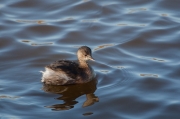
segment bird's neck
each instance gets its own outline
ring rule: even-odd
[[[79,64],[80,68],[83,68],[88,69],[89,67],[88,63],[87,62],[83,60],[79,60]]]

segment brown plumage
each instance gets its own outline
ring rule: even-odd
[[[79,48],[77,52],[78,61],[77,63],[72,61],[67,60],[63,60],[57,61],[45,67],[45,71],[41,73],[43,74],[42,79],[41,81],[45,83],[45,84],[54,85],[65,85],[72,84],[85,83],[91,80],[95,77],[95,74],[92,68],[88,65],[87,61],[89,60],[93,60],[92,56],[91,55],[91,50],[90,48],[86,46],[83,46]]]

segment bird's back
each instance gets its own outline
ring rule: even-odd
[[[78,63],[72,61],[64,60],[59,60],[61,61],[57,61],[45,67],[45,72],[43,72],[42,82],[46,83],[44,84],[57,85],[63,85],[72,84],[81,83],[89,81],[89,77],[85,70],[85,69],[80,68]]]
[[[57,61],[45,67],[48,68],[54,71],[59,72],[64,72],[67,76],[73,78],[71,79],[75,79],[78,74],[79,68],[79,67],[78,63],[72,61],[66,60],[59,60],[61,61]]]

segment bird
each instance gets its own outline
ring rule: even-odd
[[[87,61],[90,60],[95,61],[92,56],[92,52],[90,48],[87,46],[81,46],[77,51],[77,56],[78,62],[76,62],[68,60],[62,60],[56,61],[52,63],[49,65],[45,66],[45,71],[41,71],[42,74],[42,78],[41,82],[48,85],[62,85],[79,84],[86,83],[92,80],[95,76],[96,75],[93,69],[88,63]]]

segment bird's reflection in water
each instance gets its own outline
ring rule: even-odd
[[[63,104],[56,104],[49,106],[47,106],[45,107],[52,108],[52,110],[57,110],[55,111],[62,110],[68,110],[74,107],[74,105],[78,103],[79,102],[75,99],[85,94],[86,96],[86,98],[82,106],[85,107],[89,106],[94,104],[94,103],[99,101],[98,97],[94,95],[95,90],[96,92],[96,88],[97,80],[95,79],[87,83],[74,85],[62,86],[43,85],[43,90],[47,92],[58,94],[62,95],[56,99],[61,100],[65,101],[64,102]]]

